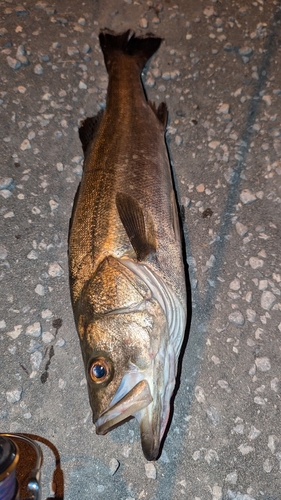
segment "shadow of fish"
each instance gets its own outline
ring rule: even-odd
[[[86,118],[79,131],[85,157],[82,181],[76,196],[70,227],[69,244],[69,261],[72,304],[84,361],[90,402],[97,434],[104,434],[129,417],[134,416],[139,422],[144,455],[149,461],[157,458],[161,441],[169,418],[170,401],[175,385],[178,360],[186,325],[186,290],[177,207],[173,186],[171,171],[164,137],[167,119],[167,107],[163,102],[157,107],[146,99],[141,80],[141,72],[147,61],[161,45],[161,39],[150,35],[140,38],[128,31],[119,36],[105,29],[99,37],[109,77],[106,109],[93,118]]]

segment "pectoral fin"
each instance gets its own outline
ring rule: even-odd
[[[129,195],[118,192],[116,196],[116,206],[122,223],[125,229],[129,239],[135,251],[138,260],[141,261],[145,260],[148,256],[156,253],[156,242],[154,226],[152,219],[148,217],[148,223],[146,228],[144,213],[141,206],[137,200]]]

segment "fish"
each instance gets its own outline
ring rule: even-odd
[[[147,99],[142,80],[142,72],[147,62],[160,47],[162,39],[151,34],[140,37],[130,30],[120,34],[105,29],[100,32],[99,39],[109,79],[105,109],[83,121],[79,130],[84,156],[83,175],[74,201],[69,233],[69,269],[71,300],[85,368],[89,399],[97,434],[103,435],[133,417],[138,421],[143,452],[147,460],[157,460],[170,415],[170,401],[174,391],[180,353],[185,334],[187,315],[186,276],[182,250],[182,237],[173,177],[165,137],[168,113],[166,104],[162,102],[157,106]]]

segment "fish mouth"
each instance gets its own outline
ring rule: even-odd
[[[116,396],[112,399],[111,405],[98,419],[95,423],[96,429],[96,433],[103,435],[107,433],[121,422],[146,408],[153,400],[147,380],[142,380],[136,384],[127,394],[114,404],[114,400],[116,400]]]
[[[170,407],[169,403],[174,384],[167,384],[168,386],[164,387],[160,380],[153,375],[154,369],[151,373],[144,373],[136,371],[127,372],[124,376],[118,389],[109,406],[99,417],[95,423],[97,434],[103,435],[110,431],[130,417],[135,417],[139,424],[140,428],[141,442],[144,455],[147,460],[156,460],[159,455],[160,444],[169,419]]]

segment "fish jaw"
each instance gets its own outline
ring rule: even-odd
[[[149,385],[146,380],[142,380],[135,385],[128,393],[115,404],[109,407],[109,409],[101,415],[96,423],[96,433],[104,435],[105,434],[121,422],[131,416],[147,407],[153,401],[150,391]]]

